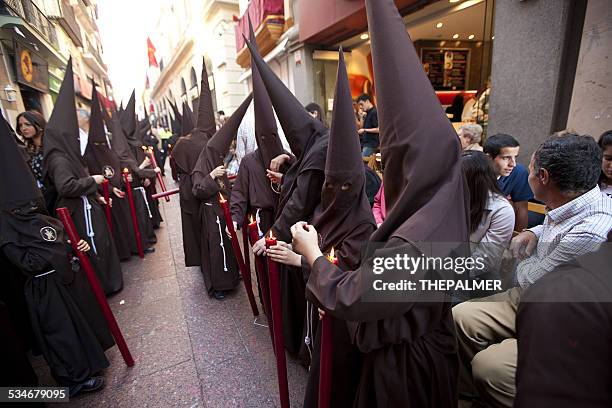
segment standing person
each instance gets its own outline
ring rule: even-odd
[[[493,162],[493,167],[498,180],[498,184],[504,195],[511,203],[515,212],[515,225],[514,230],[519,231],[523,231],[528,225],[528,202],[534,198],[533,193],[528,182],[529,171],[524,166],[517,162],[517,157],[520,150],[520,144],[515,138],[507,134],[497,134],[487,138],[483,148],[484,153],[488,155]]]
[[[111,216],[112,234],[120,260],[128,260],[132,253],[137,253],[137,249],[134,232],[131,226],[131,217],[129,205],[125,193],[121,190],[122,184],[121,168],[119,157],[113,152],[108,144],[104,129],[104,124],[97,91],[94,86],[89,124],[88,143],[85,151],[84,158],[89,172],[103,175],[108,183],[109,197],[111,201]]]
[[[235,137],[239,125],[252,99],[249,95],[232,115],[221,129],[208,141],[206,148],[202,150],[192,172],[193,196],[200,200],[201,234],[200,241],[201,267],[207,292],[219,300],[224,300],[226,292],[234,289],[239,281],[239,275],[238,264],[229,238],[225,231],[226,225],[223,211],[219,202],[221,193],[225,201],[230,199],[229,183],[223,163],[223,159],[232,141]]]
[[[217,113],[217,129],[221,128],[226,122],[227,121],[227,117],[224,111],[223,110],[219,110]]]
[[[179,193],[181,213],[181,221],[183,237],[183,247],[185,258],[185,266],[200,266],[202,261],[200,250],[201,242],[200,200],[193,196],[193,187],[192,174],[201,152],[205,149],[208,141],[216,131],[216,127],[211,93],[209,88],[207,71],[203,61],[202,68],[199,103],[196,127],[188,134],[180,138],[173,149],[173,157],[179,177]]]
[[[320,121],[326,128],[327,126],[327,122],[325,117],[325,113],[321,106],[313,102],[305,106],[306,111],[314,118]]]
[[[375,221],[378,228],[384,221],[386,217],[386,207],[384,189],[384,182],[382,182],[378,191],[374,199],[374,203],[372,209]]]
[[[69,387],[69,396],[73,397],[80,392],[96,391],[104,385],[104,378],[94,375],[109,365],[103,350],[110,348],[114,343],[103,317],[83,274],[73,270],[78,264],[72,266],[69,260],[70,251],[60,221],[46,215],[42,195],[11,137],[6,123],[0,123],[0,182],[0,255],[4,257],[26,276],[25,285],[20,289],[24,292],[37,347],[42,353],[50,368],[51,374],[59,385]],[[78,244],[79,250],[86,252],[91,249],[86,241],[82,240]],[[49,123],[49,139],[53,139],[54,113]],[[67,73],[71,74],[70,61]],[[59,104],[63,95],[60,90]],[[76,129],[76,116],[74,123]]]
[[[472,150],[479,151],[483,151],[483,148],[480,144],[483,131],[482,127],[477,124],[466,124],[461,126],[458,130],[458,135],[461,142],[462,150],[467,151]]]
[[[610,197],[612,197],[612,129],[611,131],[607,131],[602,134],[599,139],[598,144],[602,151],[602,167],[601,174],[599,182],[601,191],[606,194]]]
[[[29,157],[28,163],[33,173],[37,183],[43,194],[48,212],[53,215],[55,209],[55,203],[57,199],[57,192],[52,184],[43,178],[43,160],[44,154],[43,141],[46,122],[43,116],[38,111],[26,111],[21,113],[17,117],[17,132],[22,138],[26,148],[26,151]]]
[[[240,163],[243,157],[252,152],[258,147],[255,139],[254,118],[254,107],[250,106],[247,111],[242,122],[239,127],[236,142],[236,157],[239,163]]]
[[[291,238],[290,228],[295,223],[302,220],[311,220],[321,200],[321,191],[325,178],[324,170],[329,136],[329,131],[322,122],[312,117],[290,91],[272,71],[251,43],[247,41],[253,62],[257,67],[296,160],[282,177],[282,185],[274,224],[270,230],[280,241],[289,242]],[[283,319],[283,328],[286,349],[295,357],[299,354],[303,363],[307,363],[309,358],[304,343],[306,305],[304,281],[298,273],[284,271],[280,276],[281,284]],[[261,255],[265,248],[265,239],[261,238],[253,247],[254,253]]]
[[[170,139],[172,136],[172,132],[170,132],[168,128],[160,127],[158,129],[159,138],[161,139],[161,160],[159,164],[162,171],[162,176],[165,176],[165,165],[169,152],[169,147]]]
[[[379,130],[378,113],[371,96],[367,94],[363,94],[358,97],[357,101],[362,115],[360,126],[357,133],[361,136],[362,156],[364,157],[368,157],[376,153],[379,146]]]
[[[408,272],[400,267],[385,268],[383,275],[374,274],[374,263],[378,257],[393,257],[397,255],[449,257],[457,244],[468,240],[468,197],[460,167],[460,145],[455,132],[442,109],[423,68],[393,0],[366,0],[366,5],[381,123],[382,158],[385,164],[384,180],[387,205],[391,209],[382,225],[372,235],[369,241],[383,247],[366,256],[359,269],[345,271],[329,262],[318,248],[317,230],[311,225],[296,224],[292,229],[294,250],[302,254],[312,268],[307,287],[307,296],[328,314],[341,319],[359,321],[354,338],[355,343],[365,356],[359,384],[355,394],[354,407],[457,407],[456,383],[458,363],[456,353],[456,341],[448,296],[434,292],[398,294],[387,292],[384,298],[376,294],[373,281],[397,282],[402,279],[417,280],[430,273],[421,269]],[[436,141],[436,149],[429,148],[432,136]],[[432,168],[432,161],[439,164]]]
[[[104,176],[99,174],[90,176],[86,170],[79,146],[79,131],[74,96],[72,61],[70,59],[56,103],[45,131],[45,146],[43,175],[52,181],[58,192],[58,207],[67,207],[74,221],[78,234],[88,240],[92,250],[89,255],[101,285],[106,294],[118,292],[123,288],[123,278],[119,258],[105,219],[104,211],[100,205],[105,203],[104,198],[97,194],[98,187],[104,180]]]

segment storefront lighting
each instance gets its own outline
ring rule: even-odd
[[[474,34],[470,34],[468,37],[468,39],[472,40],[473,38],[474,40],[475,35]]]
[[[446,41],[440,41],[440,46],[444,46],[446,43]]]
[[[491,40],[494,40],[495,37],[493,36],[492,35]]]
[[[462,0],[450,0],[450,3],[456,3]]]
[[[7,85],[6,85],[4,89],[6,96],[7,101],[11,102],[15,102],[16,100],[16,90],[9,84]]]
[[[459,34],[455,34],[451,37],[454,39],[458,39],[459,38]]]
[[[438,29],[443,27],[443,23],[442,22],[438,22],[436,25],[436,29],[437,27]]]
[[[368,33],[364,33],[360,35],[360,39],[363,40],[367,40],[369,38],[369,34]]]

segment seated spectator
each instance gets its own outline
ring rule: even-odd
[[[533,194],[528,182],[528,177],[529,173],[527,169],[516,161],[520,148],[519,142],[515,138],[510,135],[504,134],[497,134],[487,138],[483,150],[493,161],[493,168],[495,173],[498,178],[498,184],[505,197],[511,202],[515,212],[515,225],[514,230],[521,231],[528,227],[528,201],[533,199]]]
[[[476,124],[467,124],[461,126],[458,130],[458,134],[461,142],[462,148],[465,151],[472,150],[483,151],[483,147],[479,144],[481,140],[483,129],[480,125]]]
[[[384,183],[381,182],[380,188],[377,193],[374,199],[374,202],[372,210],[378,228],[382,224],[386,216],[386,207],[384,193]]]
[[[521,233],[512,240],[510,248],[515,258],[521,260],[516,269],[517,287],[479,300],[461,303],[453,308],[453,312],[459,345],[460,369],[459,393],[476,395],[487,404],[498,407],[512,407],[515,391],[515,376],[517,360],[516,315],[523,291],[560,265],[597,250],[601,243],[606,241],[608,232],[612,229],[612,199],[602,194],[597,183],[601,170],[601,151],[592,137],[567,134],[562,136],[550,138],[539,147],[532,157],[529,167],[529,183],[537,198],[549,208],[544,224]]]
[[[451,122],[461,122],[464,102],[464,97],[463,93],[460,93],[455,96],[451,105],[446,108],[446,113],[453,115],[450,118]]]
[[[612,197],[612,130],[610,130],[605,132],[600,136],[598,144],[602,151],[602,166],[600,179],[599,184],[600,184],[600,188],[604,193],[610,197]]]
[[[485,268],[476,274],[472,274],[472,278],[478,276],[483,277],[487,274],[496,274],[499,270],[504,250],[508,247],[511,239],[515,221],[514,209],[499,189],[492,166],[486,155],[476,151],[465,151],[462,157],[462,170],[468,185],[470,200],[470,243],[473,258],[480,257],[485,259]]]
[[[530,287],[523,295],[517,313],[516,325],[518,342],[518,356],[516,378],[516,396],[514,404],[515,408],[538,407],[571,408],[576,407],[612,407],[612,348],[612,275],[609,270],[612,257],[612,231],[609,232],[607,242],[596,253],[585,255],[568,264],[562,265]]]

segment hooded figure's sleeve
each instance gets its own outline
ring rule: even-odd
[[[23,272],[34,275],[38,273],[43,272],[47,269],[51,269],[50,262],[45,256],[34,248],[24,248],[11,243],[8,243],[2,247],[2,251],[8,260]]]
[[[93,194],[97,191],[98,187],[94,179],[90,176],[82,178],[75,177],[70,170],[70,167],[68,161],[61,157],[53,156],[49,158],[51,162],[49,165],[49,175],[59,194],[61,196],[72,198]]]
[[[214,196],[218,194],[221,189],[219,185],[216,180],[212,178],[209,174],[204,174],[198,171],[192,173],[193,191],[192,189],[193,194],[197,199],[202,200],[208,200]]]
[[[156,177],[156,173],[154,169],[140,169],[140,167],[137,171],[137,175],[142,179],[152,179]]]
[[[278,239],[287,242],[291,242],[292,238],[290,232],[291,226],[300,221],[308,221],[311,217],[317,205],[319,204],[322,187],[325,180],[324,172],[319,170],[309,170],[300,174],[297,178],[297,187],[293,192],[276,221],[273,227],[274,233]]]

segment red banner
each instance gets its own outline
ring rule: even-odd
[[[155,56],[155,52],[156,50],[152,42],[148,36],[147,41],[147,49],[149,62],[149,66],[159,67],[158,63]]]

